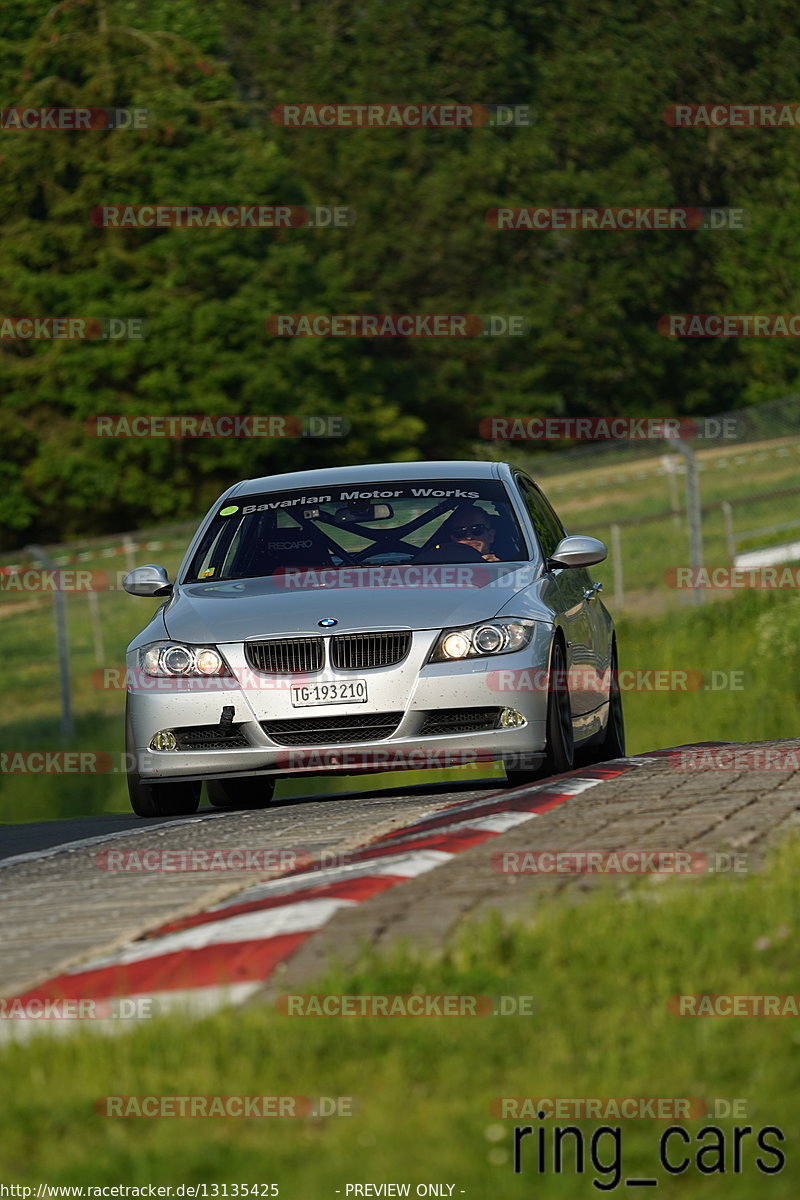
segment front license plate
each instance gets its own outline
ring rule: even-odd
[[[291,702],[293,707],[298,707],[359,702],[364,702],[368,701],[367,681],[363,679],[356,679],[343,682],[321,683],[291,688]]]

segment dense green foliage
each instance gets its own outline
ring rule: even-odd
[[[784,312],[793,310],[800,176],[795,129],[674,129],[661,118],[667,104],[781,102],[797,96],[798,15],[786,0],[765,7],[752,0],[702,0],[689,8],[665,3],[508,3],[310,0],[289,4],[224,0],[5,0],[0,45],[0,106],[83,105],[148,108],[148,129],[75,132],[1,131],[0,218],[4,225],[3,316],[144,317],[150,329],[144,341],[1,341],[0,520],[5,546],[133,527],[142,521],[193,514],[236,477],[299,467],[373,460],[469,456],[480,418],[490,414],[712,413],[779,396],[798,384],[792,341],[672,341],[658,336],[656,321],[665,312]],[[348,438],[333,440],[101,440],[86,436],[84,421],[97,413],[340,413],[352,423]],[[496,205],[729,205],[749,210],[751,224],[741,232],[496,232],[483,218]],[[520,339],[278,339],[265,333],[265,316],[293,312],[522,313],[531,331]],[[536,115],[532,127],[459,129],[286,129],[269,119],[274,105],[302,101],[529,104]],[[334,230],[163,230],[95,228],[88,215],[97,204],[345,204],[358,212],[354,227]]]

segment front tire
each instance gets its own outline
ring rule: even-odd
[[[244,777],[223,781],[217,780],[207,782],[206,787],[209,802],[216,808],[231,810],[238,809],[254,809],[266,807],[270,804],[275,790],[275,777]]]
[[[128,784],[130,800],[134,813],[138,816],[147,818],[190,815],[197,811],[200,802],[201,786],[200,782],[144,782],[136,775],[132,773],[128,777]]]
[[[568,685],[565,655],[560,642],[555,640],[551,651],[546,722],[546,744],[543,762],[534,770],[506,768],[507,779],[510,786],[517,786],[573,770],[575,753],[572,726],[572,716]]]

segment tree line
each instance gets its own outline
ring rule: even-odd
[[[11,336],[20,328],[0,325],[0,522],[5,547],[102,533],[194,515],[236,478],[328,465],[503,453],[479,437],[480,422],[491,416],[697,416],[762,402],[797,388],[797,358],[791,338],[681,338],[664,336],[658,319],[669,313],[792,313],[795,303],[800,188],[796,129],[675,124],[669,105],[780,103],[797,93],[798,15],[784,0],[766,8],[748,0],[700,0],[689,8],[666,3],[487,0],[367,0],[356,6],[337,0],[202,0],[5,0],[0,48],[3,321],[69,319],[91,321],[92,337]],[[291,415],[308,434],[311,416],[338,419],[343,437],[101,437],[92,432],[101,415]],[[467,335],[393,336],[277,336],[276,317],[281,315],[467,315]],[[543,228],[496,217],[498,208],[734,210],[686,228]],[[458,106],[479,115],[472,124],[350,126],[286,120],[300,105]],[[103,219],[103,210],[142,212],[140,206],[273,211],[273,223],[219,217],[179,227]],[[22,128],[19,112],[50,107],[91,109],[91,128]]]

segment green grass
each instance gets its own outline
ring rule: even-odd
[[[4,1115],[0,1175],[6,1181],[60,1184],[278,1182],[281,1196],[324,1197],[352,1182],[449,1182],[472,1197],[593,1196],[591,1161],[584,1176],[537,1174],[534,1140],[528,1138],[523,1175],[515,1177],[510,1162],[513,1121],[501,1121],[489,1111],[492,1099],[505,1096],[724,1098],[746,1101],[747,1120],[718,1120],[728,1141],[728,1173],[703,1176],[693,1167],[674,1184],[657,1163],[658,1142],[666,1124],[653,1120],[624,1121],[622,1176],[658,1178],[660,1194],[748,1200],[762,1194],[793,1200],[800,1185],[796,1122],[800,1034],[792,1017],[678,1018],[668,1012],[667,998],[676,993],[790,993],[800,991],[797,960],[799,843],[784,844],[764,875],[658,881],[644,877],[573,903],[565,897],[543,901],[527,922],[508,929],[496,919],[468,928],[454,948],[438,960],[401,949],[385,960],[366,956],[353,971],[334,970],[308,991],[342,993],[442,993],[534,996],[534,1016],[461,1018],[289,1018],[270,1006],[224,1011],[199,1023],[160,1018],[112,1039],[82,1031],[54,1043],[44,1037],[0,1050],[0,1101]],[[214,1095],[352,1095],[357,1105],[354,1117],[279,1121],[103,1118],[94,1113],[94,1101],[105,1095]],[[734,1124],[782,1128],[787,1162],[784,1172],[765,1181],[754,1163],[754,1137],[745,1140],[742,1173],[731,1170],[730,1143]],[[703,1122],[686,1125],[695,1140]],[[584,1121],[587,1140],[597,1125]]]
[[[623,698],[630,753],[668,746],[702,740],[755,741],[797,736],[797,712],[800,701],[800,677],[795,667],[800,640],[800,600],[793,590],[767,592],[742,590],[730,599],[653,618],[616,617],[621,668],[703,671],[710,690],[685,691],[630,692]],[[743,684],[742,690],[711,690],[711,672],[717,672],[716,680]]]
[[[800,604],[794,590],[769,592],[743,591],[728,599],[644,619],[624,613],[616,616],[622,668],[742,672],[743,690],[631,692],[624,697],[629,751],[634,753],[697,740],[762,740],[795,735],[800,683],[793,666],[800,637]],[[5,751],[67,748],[109,752],[114,756],[115,773],[99,775],[0,775],[0,821],[5,823],[129,811],[124,777],[119,769],[122,752],[124,692],[99,689],[92,682],[96,669],[86,596],[68,597],[76,734],[67,747],[61,739],[49,607],[0,619],[0,654],[5,665],[0,745]],[[280,781],[278,796],[294,796],[466,780],[474,773],[464,768],[446,772],[398,772],[363,776]],[[125,647],[138,623],[146,621],[149,606],[122,593],[109,593],[101,599],[107,665],[122,665]],[[488,768],[501,780],[500,766]]]

